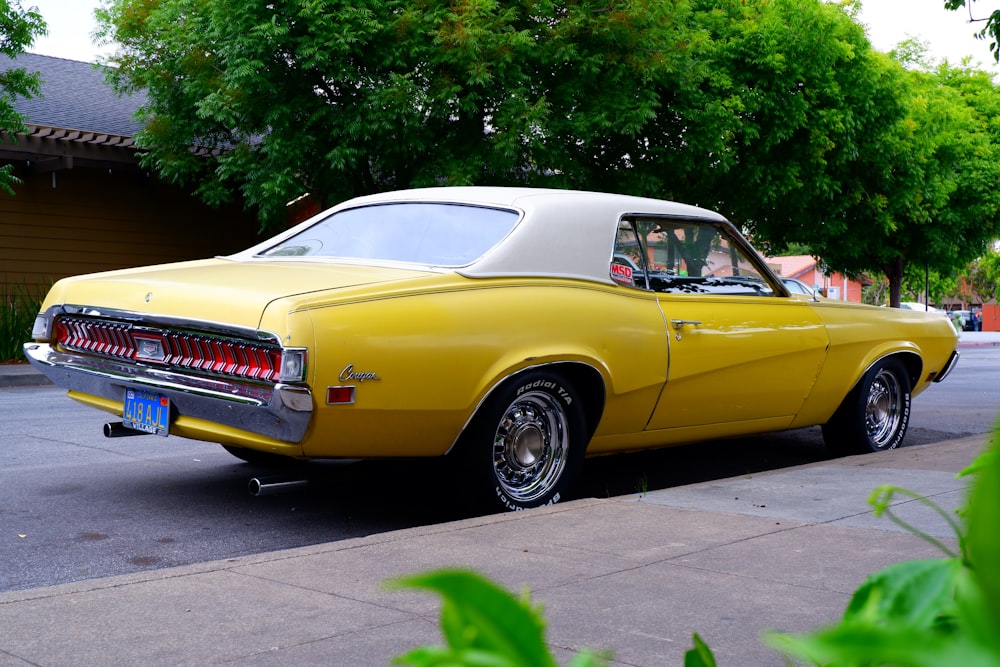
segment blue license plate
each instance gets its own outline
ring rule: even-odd
[[[125,427],[144,432],[164,436],[169,435],[170,400],[167,396],[145,390],[126,388],[123,416],[123,423]]]

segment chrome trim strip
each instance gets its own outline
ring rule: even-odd
[[[57,315],[75,315],[111,319],[158,330],[171,329],[187,332],[202,332],[215,335],[241,338],[251,341],[264,341],[280,344],[282,339],[276,334],[254,328],[224,324],[216,322],[130,311],[68,304],[51,307],[43,314],[51,320]]]
[[[126,363],[111,359],[57,351],[48,343],[25,343],[23,352],[31,364],[58,386],[124,403],[125,387],[150,388],[168,396],[177,414],[202,419],[287,442],[298,443],[303,439],[312,415],[312,395],[309,387],[281,384],[271,386],[191,375],[169,370]]]
[[[935,377],[933,381],[935,383],[943,381],[948,376],[958,363],[960,356],[959,350],[954,350],[948,361],[942,370]]]

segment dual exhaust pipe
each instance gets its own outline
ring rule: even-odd
[[[106,438],[112,438],[149,435],[148,433],[127,427],[121,422],[113,422],[107,423],[103,426],[103,433]]]
[[[300,478],[277,475],[265,477],[255,477],[250,479],[248,485],[249,494],[255,497],[279,494],[304,488],[309,485],[309,480]]]
[[[273,495],[305,488],[309,483],[308,479],[278,475],[262,477],[254,477],[249,480],[248,491],[254,497]],[[106,438],[115,438],[148,435],[150,434],[127,427],[121,422],[109,422],[104,425],[103,432]]]

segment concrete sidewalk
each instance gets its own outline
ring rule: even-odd
[[[873,488],[887,482],[919,491],[950,511],[965,502],[965,482],[954,477],[983,449],[985,435],[955,441],[848,458],[618,498],[578,501],[527,512],[489,516],[272,553],[0,595],[0,666],[249,664],[270,665],[381,666],[416,645],[440,643],[437,597],[414,591],[387,592],[382,585],[387,578],[443,567],[472,567],[514,591],[530,588],[534,602],[544,604],[549,641],[561,665],[583,646],[613,651],[613,665],[648,666],[680,665],[696,631],[710,644],[722,666],[784,665],[781,658],[758,641],[763,630],[803,631],[837,620],[854,590],[869,573],[903,560],[940,555],[929,544],[872,515],[866,499]],[[915,501],[899,501],[897,514],[953,545],[946,522]]]

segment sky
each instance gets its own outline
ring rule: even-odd
[[[973,65],[1000,75],[1000,68],[989,52],[987,41],[975,39],[974,34],[982,24],[969,24],[967,10],[948,11],[943,8],[944,0],[863,0],[862,11],[859,21],[867,27],[869,38],[876,50],[887,52],[904,39],[915,38],[928,44],[931,57],[937,60],[946,59],[958,65],[964,57],[971,56]],[[113,49],[95,47],[90,40],[96,26],[93,16],[94,9],[101,4],[100,0],[20,0],[23,7],[37,7],[50,28],[48,36],[37,39],[29,51],[39,54],[92,62],[100,56],[109,54]],[[996,3],[978,0],[979,12],[985,15],[989,9],[996,8]]]

